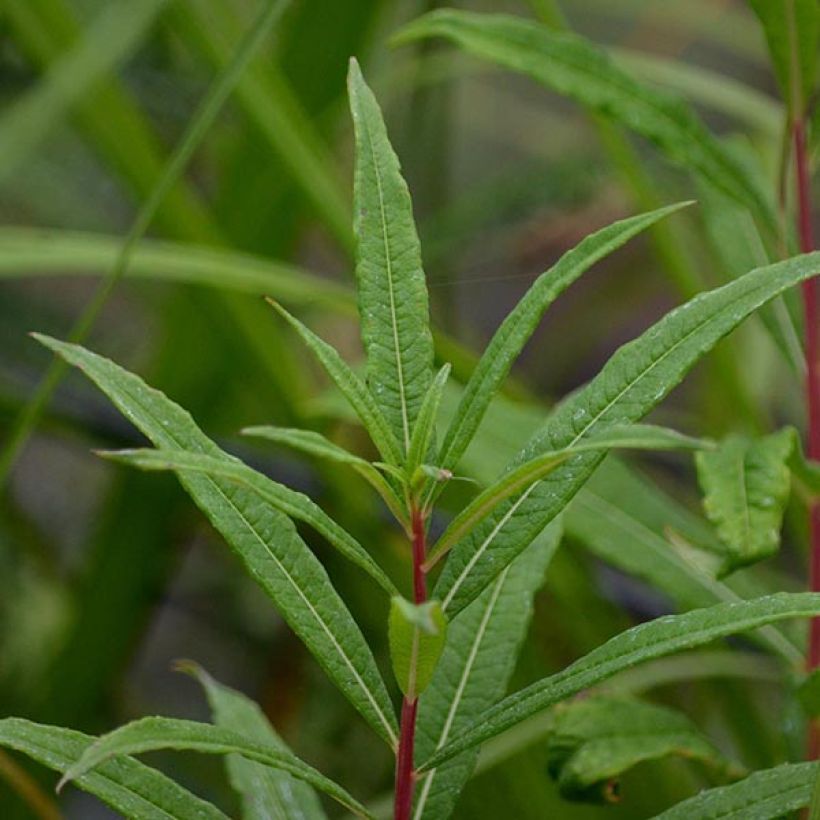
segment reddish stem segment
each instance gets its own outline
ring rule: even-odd
[[[810,459],[820,460],[820,315],[818,311],[818,283],[816,277],[802,283],[804,315],[804,348],[806,368],[806,403],[808,423],[808,455]],[[800,117],[793,123],[793,143],[798,206],[798,231],[801,251],[805,253],[814,251],[809,163],[806,150],[805,121]],[[820,505],[812,503],[809,512],[810,546],[810,591],[820,591]],[[807,660],[807,668],[810,673],[820,666],[820,619],[815,617],[811,620]],[[812,722],[809,729],[808,752],[810,759],[817,759],[820,752],[820,738],[816,723]]]
[[[394,820],[410,820],[415,779],[413,765],[414,742],[418,699],[405,696],[402,707],[399,743],[397,755],[395,785]],[[411,512],[414,599],[417,604],[423,603],[427,600],[426,577],[423,567],[426,555],[426,524],[424,515],[418,507],[414,506]]]

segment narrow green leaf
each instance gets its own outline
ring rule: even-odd
[[[542,584],[547,567],[559,545],[562,533],[560,522],[556,521],[525,550],[476,601],[462,611],[449,626],[446,645],[430,686],[420,699],[417,722],[416,759],[425,760],[480,716],[505,693],[532,615],[534,594]],[[415,820],[443,820],[450,815],[460,792],[474,770],[478,749],[470,749],[422,775],[417,791],[414,813]]]
[[[762,24],[775,72],[783,94],[792,115],[797,119],[803,116],[815,87],[816,77],[818,38],[820,31],[820,19],[817,2],[813,0],[749,0],[750,5]]]
[[[726,759],[689,718],[679,711],[639,700],[599,696],[564,704],[555,710],[548,741],[548,768],[551,776],[557,781],[561,795],[568,799],[597,802],[617,800],[618,794],[618,778],[631,768],[642,762],[674,755],[704,763],[722,777],[736,779],[744,774],[743,770]]]
[[[278,304],[271,301],[272,306],[288,321],[322,365],[328,374],[353,408],[384,459],[390,464],[401,465],[404,461],[404,454],[373,395],[357,375],[344,361],[335,349],[320,338]]]
[[[442,443],[440,461],[442,467],[453,470],[466,450],[482,420],[492,399],[500,388],[512,365],[531,336],[545,311],[560,294],[594,264],[664,217],[684,207],[690,203],[681,203],[617,222],[588,236],[547,271],[540,275],[517,305],[507,316],[491,340],[470,378]]]
[[[820,593],[780,593],[755,600],[718,605],[677,615],[663,617],[621,633],[555,675],[546,678],[503,700],[489,710],[469,728],[423,763],[422,768],[429,769],[540,712],[622,671],[645,661],[704,644],[720,638],[754,629],[783,619],[816,616],[820,611]]]
[[[767,229],[774,231],[776,224],[773,208],[765,191],[753,182],[683,100],[640,83],[619,68],[603,50],[581,37],[567,32],[558,32],[524,19],[502,15],[490,15],[442,9],[419,18],[400,32],[398,39],[402,42],[434,36],[449,39],[467,51],[529,76],[546,86],[587,106],[655,143],[672,161],[695,173],[753,211]]]
[[[766,770],[755,772],[740,782],[730,785],[706,790],[656,816],[653,820],[692,820],[696,818],[719,818],[723,820],[774,820],[810,804],[813,785],[820,767],[816,762],[785,764]]]
[[[284,771],[268,767],[240,756],[231,754],[226,757],[226,767],[231,784],[241,797],[243,820],[270,820],[275,817],[287,820],[326,820],[326,815],[311,784]],[[198,665],[184,661],[177,667],[191,674],[202,684],[210,704],[214,721],[217,726],[236,732],[249,740],[288,752],[288,748],[275,731],[258,705],[242,694],[216,681]]]
[[[728,552],[719,574],[724,575],[769,557],[777,552],[780,542],[780,530],[790,488],[790,472],[787,464],[793,449],[793,431],[786,429],[770,435],[753,439],[739,435],[730,435],[714,450],[697,453],[696,459],[699,481],[704,494],[704,507]]]
[[[421,404],[432,379],[433,345],[429,325],[428,299],[409,191],[401,175],[399,162],[390,144],[378,103],[363,79],[357,61],[351,60],[348,78],[350,104],[356,138],[356,158],[354,184],[354,231],[357,241],[356,266],[362,338],[367,354],[367,375],[369,388],[385,412],[405,455],[409,450],[412,430]]]
[[[399,596],[394,596],[391,601],[389,620],[389,644],[394,673],[399,687],[405,696],[412,700],[427,689],[443,650],[447,632],[447,620],[438,601],[430,601],[420,604],[415,604]]]
[[[282,747],[249,739],[235,732],[209,724],[194,721],[157,717],[148,717],[125,725],[97,739],[68,770],[63,777],[61,785],[82,776],[110,758],[165,749],[188,750],[209,754],[238,754],[243,757],[286,772],[320,790],[360,817],[372,817],[365,808],[341,787]]]
[[[411,478],[417,469],[428,460],[435,435],[435,425],[443,391],[451,369],[449,364],[445,364],[440,370],[426,393],[413,428],[406,464],[406,475]]]
[[[94,771],[86,773],[76,779],[76,786],[93,795],[126,817],[151,820],[227,820],[227,816],[214,806],[191,793],[160,772],[129,757],[124,757],[117,760],[104,762]],[[80,759],[93,744],[95,738],[73,730],[43,725],[17,718],[0,719],[0,746],[17,751],[53,770],[64,773]]]
[[[299,635],[334,682],[371,725],[391,746],[396,740],[396,722],[389,696],[370,650],[352,616],[333,587],[324,568],[299,537],[292,522],[259,497],[225,479],[214,479],[205,475],[187,474],[179,476],[181,483],[242,560],[251,576],[261,585],[294,631]],[[177,451],[189,450],[218,458],[227,456],[201,432],[188,413],[134,375],[107,360],[80,347],[38,335],[36,339],[82,370],[158,448]]]
[[[544,452],[570,448],[594,432],[603,433],[608,427],[637,421],[661,401],[683,378],[690,368],[724,336],[750,314],[787,289],[816,274],[820,260],[820,254],[807,254],[753,271],[723,287],[699,295],[665,316],[638,338],[620,348],[588,385],[557,407],[543,427],[515,459],[518,465]],[[568,502],[589,477],[604,456],[597,452],[578,455],[547,478],[506,502],[453,548],[435,590],[435,597],[447,603],[446,610],[451,618],[497,575]]]
[[[543,453],[504,474],[498,481],[483,491],[453,519],[429,553],[424,566],[429,570],[449,549],[496,509],[502,502],[544,478],[575,455],[596,450],[629,449],[661,450],[678,449],[701,450],[711,445],[707,441],[686,436],[675,431],[652,425],[633,424],[613,426],[599,436],[594,435],[567,449]]]
[[[136,449],[117,451],[101,451],[97,453],[108,459],[146,470],[172,470],[182,473],[191,472],[204,474],[212,478],[223,478],[239,485],[289,517],[307,523],[330,542],[347,558],[366,572],[390,595],[398,594],[396,587],[361,544],[349,533],[331,518],[309,497],[271,479],[233,458],[208,456],[201,453],[182,450],[155,449]]]

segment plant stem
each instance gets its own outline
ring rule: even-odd
[[[413,769],[413,759],[418,697],[404,696],[402,707],[399,743],[396,765],[394,811],[394,820],[409,820],[411,814],[415,775]],[[424,603],[427,599],[426,576],[423,568],[426,552],[426,524],[425,517],[418,505],[414,504],[411,510],[412,548],[414,599],[416,604]]]
[[[808,425],[808,457],[813,460],[820,460],[820,333],[817,279],[813,278],[803,282],[802,289],[804,313],[804,347],[806,367],[806,402]],[[795,119],[792,129],[798,208],[798,229],[800,249],[803,253],[814,251],[809,164],[806,150],[805,121],[802,117]],[[809,509],[810,553],[810,591],[820,591],[820,504],[813,502]],[[808,671],[814,671],[820,664],[820,618],[811,619],[807,664]],[[808,750],[810,759],[816,759],[820,750],[820,739],[816,724],[812,722],[809,729]]]

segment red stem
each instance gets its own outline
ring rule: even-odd
[[[418,699],[405,696],[402,706],[399,742],[396,765],[394,813],[394,820],[410,820],[414,787],[413,753]],[[411,512],[414,599],[417,604],[427,601],[426,576],[423,567],[426,555],[426,522],[422,512],[415,505]]]
[[[804,315],[804,348],[806,368],[806,401],[808,425],[808,457],[814,460],[820,459],[820,315],[818,311],[818,285],[816,277],[802,283]],[[807,157],[804,119],[798,118],[793,125],[793,145],[798,204],[798,229],[800,249],[805,254],[814,250],[809,162]],[[809,512],[810,548],[810,591],[820,591],[820,505],[812,503]],[[810,673],[820,665],[820,618],[813,618],[811,622],[807,658],[807,668]],[[809,729],[808,754],[810,759],[817,759],[820,752],[820,737],[816,723],[812,722]]]

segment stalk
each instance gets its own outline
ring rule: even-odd
[[[803,282],[802,295],[804,315],[804,348],[806,367],[805,396],[808,424],[808,457],[813,460],[820,460],[820,329],[818,309],[818,285],[816,277]],[[797,222],[800,250],[804,253],[813,251],[815,246],[813,237],[809,162],[806,149],[805,117],[798,117],[793,124],[792,131],[798,209]],[[810,591],[820,591],[820,504],[815,500],[809,507],[810,556]],[[810,623],[807,669],[811,672],[820,666],[820,618],[813,618]],[[816,723],[812,722],[809,729],[808,752],[810,759],[817,759],[820,752],[820,737]]]
[[[399,742],[396,765],[394,809],[394,820],[410,820],[415,779],[413,767],[413,759],[418,696],[406,695],[403,700],[401,715]],[[423,566],[426,553],[426,524],[425,517],[418,505],[414,504],[411,511],[413,573],[414,598],[416,605],[427,601],[426,577]]]

